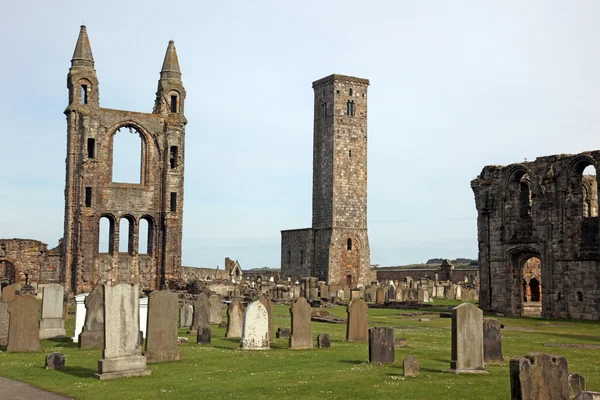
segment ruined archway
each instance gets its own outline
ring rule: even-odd
[[[542,312],[542,307],[541,262],[541,258],[533,256],[525,260],[522,265],[521,270],[523,292],[522,297],[523,301],[521,310],[522,310],[521,314],[525,316],[541,316]]]
[[[15,277],[16,277],[14,265],[10,261],[6,260],[0,260],[0,284],[3,287],[10,284],[15,283]]]

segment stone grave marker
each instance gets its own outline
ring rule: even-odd
[[[47,356],[45,362],[45,369],[63,369],[65,365],[65,357],[62,353],[54,352]]]
[[[345,301],[349,301],[350,299],[350,287],[346,285],[343,289],[343,298]]]
[[[395,300],[396,296],[396,288],[392,285],[391,284],[388,288],[388,300],[393,301],[391,300]]]
[[[325,333],[320,333],[317,337],[317,347],[320,348],[329,348],[331,347],[329,334]]]
[[[408,355],[404,358],[403,363],[403,376],[408,377],[418,377],[419,375],[419,365],[418,360],[415,356],[411,355]]]
[[[471,303],[464,303],[452,309],[452,354],[450,372],[457,373],[488,373],[484,370],[483,347],[483,312],[476,306]]]
[[[291,332],[290,328],[286,327],[279,327],[277,330],[276,334],[276,338],[289,338],[291,334]]]
[[[568,366],[566,358],[562,356],[542,353],[528,353],[524,358],[515,357],[510,360],[510,369],[511,399],[534,400],[569,400]]]
[[[86,312],[85,303],[85,299],[90,293],[84,293],[76,296],[75,297],[76,306],[75,313],[74,334],[71,340],[75,343],[79,343],[79,336],[82,332],[85,321]]]
[[[389,327],[375,327],[368,330],[369,332],[369,362],[372,364],[386,364],[395,362],[394,337],[393,328]]]
[[[361,294],[361,290],[357,288],[353,289],[351,289],[351,300],[362,297]]]
[[[8,342],[9,323],[10,315],[8,311],[9,303],[0,302],[0,346],[6,346]]]
[[[8,311],[10,315],[9,320],[9,329],[7,347],[7,352],[36,352],[41,351],[39,335],[39,322],[38,318],[39,312],[39,305],[38,301],[34,296],[28,295],[19,295],[9,304]]]
[[[211,342],[211,329],[210,325],[202,325],[198,327],[197,332],[197,344],[210,344]]]
[[[483,332],[484,364],[503,364],[504,362],[502,350],[501,331],[501,324],[499,320],[487,318],[483,320]]]
[[[355,299],[348,304],[347,309],[348,316],[347,321],[346,340],[350,342],[366,342],[368,339],[368,307],[366,302],[362,299]]]
[[[64,287],[60,284],[50,283],[43,286],[42,309],[42,316],[39,327],[39,333],[40,339],[57,339],[66,337],[66,331],[64,327],[63,311],[64,291]]]
[[[241,338],[243,325],[244,311],[240,301],[234,299],[229,305],[227,311],[227,318],[228,316],[226,336],[228,338]]]
[[[219,295],[214,294],[209,297],[209,304],[210,308],[209,319],[210,324],[214,324],[219,325],[222,321],[222,301]]]
[[[2,302],[7,303],[9,303],[13,301],[16,297],[16,290],[14,285],[7,285],[9,286],[5,286],[2,290]]]
[[[87,297],[84,300],[86,310],[85,317],[85,322],[80,335],[78,343],[80,348],[102,348],[104,345],[104,284],[97,284]]]
[[[311,331],[311,314],[312,310],[305,298],[300,298],[294,302],[290,308],[291,320],[291,335],[289,341],[290,348],[295,349],[303,349],[312,348],[313,346]]]
[[[581,375],[577,373],[570,373],[568,377],[568,381],[570,394],[573,399],[582,392],[586,391],[586,385],[585,378]]]
[[[267,309],[260,300],[252,302],[246,309],[245,312],[242,336],[241,344],[241,348],[245,350],[266,350],[270,348],[270,342],[268,333],[269,327],[269,317]]]
[[[208,296],[204,293],[200,293],[197,298],[194,304],[194,310],[193,321],[192,326],[189,333],[196,334],[199,327],[202,326],[210,326],[210,305]]]
[[[376,304],[384,304],[385,300],[385,292],[383,287],[379,287],[376,291]]]
[[[186,304],[183,304],[180,310],[180,327],[184,328],[188,328],[192,326],[193,318],[193,305],[188,303],[184,303]]]
[[[159,362],[181,360],[181,353],[178,349],[177,336],[178,338],[177,318],[178,298],[177,294],[168,290],[162,290],[150,293],[148,297],[148,310],[147,335],[144,355],[148,362]]]
[[[119,283],[113,286],[106,284],[104,288],[104,305],[105,311],[104,315],[105,341],[103,353],[103,359],[98,361],[98,373],[94,376],[100,380],[104,380],[125,377],[150,375],[151,371],[146,368],[146,357],[142,355],[139,339],[140,334],[139,319],[139,284]]]
[[[148,316],[148,297],[142,297],[138,299],[139,303],[139,309],[140,331],[142,332],[142,336],[139,342],[143,344],[143,339],[147,338],[146,337],[146,333]]]
[[[578,394],[574,399],[575,400],[600,400],[600,392],[584,391]]]
[[[268,315],[268,331],[269,339],[270,343],[272,343],[274,338],[273,337],[273,305],[270,299],[261,294],[258,298],[258,302],[259,300],[265,307],[267,311]]]

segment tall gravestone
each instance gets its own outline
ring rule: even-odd
[[[471,303],[464,303],[452,309],[452,354],[450,372],[459,373],[487,373],[484,369],[483,348],[483,311]]]
[[[43,289],[42,304],[42,316],[39,327],[39,333],[40,339],[54,339],[66,337],[66,331],[64,327],[63,311],[64,287],[60,284],[54,284],[52,283],[44,285]]]
[[[98,361],[98,373],[94,375],[100,380],[104,380],[125,377],[150,375],[151,371],[146,368],[146,357],[142,356],[139,340],[140,331],[139,324],[139,284],[119,283],[113,286],[104,284],[104,298],[105,344],[103,354],[103,359]]]
[[[210,312],[209,315],[210,324],[220,324],[222,321],[222,301],[219,295],[214,294],[209,297]]]
[[[184,303],[186,304],[183,304],[180,310],[180,327],[184,328],[188,328],[192,326],[193,318],[193,305],[188,303]]]
[[[543,353],[530,353],[521,358],[515,357],[510,360],[510,373],[511,399],[516,400],[569,400],[568,374],[568,367],[566,358],[558,355],[551,355]]]
[[[84,293],[79,295],[75,296],[76,308],[75,313],[74,334],[71,340],[75,343],[78,343],[80,333],[82,332],[85,321],[86,311],[85,304],[85,300],[90,293]]]
[[[8,311],[10,315],[9,322],[9,329],[7,347],[7,352],[36,352],[41,351],[39,335],[39,304],[36,298],[30,295],[19,295],[9,304]]]
[[[258,299],[265,307],[267,311],[268,315],[268,328],[269,342],[272,343],[274,339],[273,334],[273,305],[271,300],[263,295],[259,295]]]
[[[501,324],[499,320],[487,318],[483,320],[483,337],[484,359],[484,364],[503,364],[504,362],[502,350],[501,331]]]
[[[313,346],[311,331],[311,315],[312,309],[310,305],[304,297],[301,297],[293,303],[290,308],[291,320],[291,335],[289,341],[290,348],[295,349],[305,349],[312,348]]]
[[[393,328],[389,327],[375,327],[368,330],[369,334],[369,362],[372,364],[376,363],[381,364],[393,363],[395,361],[394,338]]]
[[[0,301],[0,346],[6,346],[8,341],[9,324],[10,316],[8,309],[10,303],[7,303]]]
[[[147,337],[146,333],[148,314],[148,297],[142,297],[138,299],[139,308],[139,312],[140,330],[142,332],[142,336],[144,339]]]
[[[2,302],[9,303],[13,301],[15,299],[16,295],[16,289],[14,284],[6,286],[2,289]]]
[[[168,290],[162,290],[150,293],[148,297],[148,310],[147,335],[144,355],[148,362],[159,362],[181,360],[181,353],[178,349],[178,320],[177,312],[178,306],[178,298],[177,294]]]
[[[228,338],[241,338],[242,336],[243,323],[244,315],[244,311],[241,304],[238,300],[233,300],[229,305],[227,311],[227,318],[228,316],[226,336]]]
[[[270,348],[270,342],[268,332],[268,328],[269,316],[266,308],[261,301],[257,300],[248,305],[245,311],[243,328],[241,344],[241,348],[245,350],[266,350]]]
[[[210,326],[210,305],[208,296],[204,293],[200,293],[197,298],[194,304],[194,310],[193,321],[192,326],[190,332],[192,334],[197,334],[197,331],[200,326]]]
[[[366,342],[368,339],[368,307],[366,302],[362,299],[355,299],[350,302],[347,307],[347,312],[348,316],[347,321],[346,340],[350,342]]]
[[[78,343],[80,348],[102,348],[104,345],[104,284],[97,284],[84,301],[86,310],[85,317],[85,323],[81,332]]]

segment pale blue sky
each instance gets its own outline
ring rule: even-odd
[[[599,149],[594,139],[600,130],[600,3],[593,1],[323,1],[120,1],[18,1],[2,6],[0,33],[3,56],[0,65],[4,95],[0,97],[2,151],[0,162],[0,236],[39,239],[54,247],[63,233],[66,120],[62,113],[67,104],[66,76],[81,22],[87,25],[100,85],[100,101],[102,107],[151,112],[163,56],[169,39],[175,39],[187,94],[183,264],[215,268],[227,256],[239,260],[243,268],[280,265],[280,230],[307,227],[311,225],[313,81],[336,72],[370,79],[368,129],[368,217],[372,264],[391,265],[422,262],[431,257],[477,257],[476,214],[470,182],[487,164],[508,164],[545,155]]]

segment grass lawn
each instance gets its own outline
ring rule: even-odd
[[[345,325],[312,323],[313,338],[323,331],[329,333],[332,340],[332,349],[289,350],[287,339],[276,339],[270,351],[239,351],[239,340],[225,339],[225,330],[213,326],[212,345],[197,345],[190,335],[190,344],[180,346],[183,361],[149,365],[152,376],[105,381],[97,381],[93,375],[102,356],[102,350],[80,350],[70,342],[42,341],[43,353],[31,354],[0,353],[0,376],[25,382],[44,389],[81,399],[198,399],[317,398],[340,399],[388,398],[403,399],[510,399],[508,364],[510,358],[534,351],[565,355],[568,360],[570,372],[578,372],[587,378],[587,389],[600,391],[600,349],[544,347],[544,344],[600,344],[600,323],[565,320],[545,320],[537,318],[497,318],[507,327],[502,330],[505,366],[488,366],[489,375],[457,375],[446,373],[450,363],[451,320],[426,315],[431,321],[419,321],[413,310],[369,309],[369,326],[393,326],[396,337],[407,338],[407,347],[396,348],[396,364],[371,366],[368,362],[368,344],[344,343]],[[418,357],[421,374],[418,378],[403,378],[401,364],[403,357],[410,354]],[[55,351],[66,355],[65,370],[44,370],[45,355]],[[274,328],[290,325],[289,306],[275,306]],[[437,311],[460,303],[446,300],[434,304]],[[338,316],[346,317],[345,306],[327,309]],[[73,323],[71,315],[66,332],[72,333]],[[180,330],[180,336],[186,336],[184,330]]]

